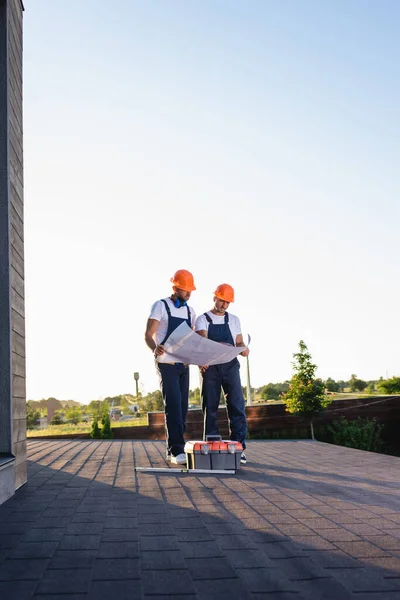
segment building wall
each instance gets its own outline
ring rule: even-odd
[[[26,404],[25,381],[25,321],[24,298],[23,166],[22,77],[22,20],[23,8],[21,0],[0,0],[0,260],[0,420],[0,454],[16,456],[12,466],[14,473],[14,490],[26,482]],[[0,472],[0,478],[5,477],[3,468]]]
[[[10,425],[11,419],[11,360],[10,337],[11,324],[10,301],[9,228],[9,193],[8,160],[8,70],[7,5],[5,0],[0,0],[0,456],[10,454],[12,442]]]
[[[27,475],[26,454],[26,416],[25,353],[24,258],[23,225],[24,221],[23,202],[23,164],[22,63],[23,40],[22,29],[23,8],[21,0],[8,0],[9,100],[9,144],[10,214],[10,247],[11,269],[11,309],[12,337],[12,427],[13,453],[15,457],[15,485],[16,489],[26,482]]]

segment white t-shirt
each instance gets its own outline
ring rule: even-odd
[[[168,328],[168,314],[164,302],[160,299],[152,305],[149,318],[159,321],[158,329],[153,337],[156,344],[161,344],[167,334]],[[188,308],[187,306],[176,308],[170,298],[165,298],[170,310],[172,317],[177,317],[186,321],[188,317]],[[193,327],[196,319],[196,315],[192,307],[189,307],[191,318],[191,327]]]
[[[241,334],[241,328],[240,321],[238,317],[228,312],[229,322],[229,326],[233,340],[236,346],[236,341],[237,335]],[[195,326],[195,331],[204,330],[208,331],[209,323],[204,314],[202,314],[197,318]],[[220,325],[225,324],[225,315],[222,316],[216,315],[209,311],[206,313],[210,318],[213,324]]]

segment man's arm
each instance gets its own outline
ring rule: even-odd
[[[208,331],[206,330],[197,330],[196,333],[202,337],[207,338],[208,338]],[[200,371],[203,373],[207,370],[208,366],[199,366]]]
[[[245,343],[244,343],[242,334],[238,334],[236,337],[236,347],[245,346]],[[240,355],[245,357],[249,355],[249,348],[246,348],[242,353],[241,351]]]
[[[196,333],[205,338],[208,338],[208,334],[207,330],[199,330],[197,331],[196,332]]]
[[[191,323],[191,328],[194,332],[195,329],[196,319],[196,314],[193,308],[190,307]]]
[[[157,330],[159,325],[159,320],[148,318],[145,334],[145,341],[147,345],[157,357],[161,355],[165,352],[163,345],[157,345],[154,340],[153,337]]]

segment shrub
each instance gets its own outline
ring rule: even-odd
[[[264,429],[247,435],[247,439],[267,439],[274,440],[297,439],[309,439],[309,433],[307,429],[302,428],[300,429],[295,428],[293,429],[271,430]]]
[[[51,425],[60,425],[64,422],[60,414],[56,412],[51,422]]]
[[[381,451],[383,447],[383,443],[381,439],[381,433],[383,428],[382,424],[378,423],[376,419],[371,419],[358,417],[356,420],[348,421],[343,415],[339,420],[335,420],[332,424],[327,427],[328,432],[332,435],[332,443],[352,448],[375,452]]]
[[[378,384],[378,388],[381,393],[389,395],[394,394],[400,393],[400,377],[392,377],[392,378],[380,381]]]
[[[106,439],[112,439],[113,437],[113,433],[111,427],[109,414],[105,413],[102,418],[102,423],[101,438]]]
[[[90,433],[90,437],[93,439],[100,439],[101,437],[101,431],[99,427],[98,420],[97,418],[94,418],[91,429]]]
[[[27,429],[32,429],[39,424],[39,420],[41,415],[39,410],[32,409],[32,408],[28,401],[27,406],[27,418],[26,416],[27,424]]]

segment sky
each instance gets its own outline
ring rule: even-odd
[[[201,0],[95,0],[59,2],[24,0],[24,124],[27,398],[32,399],[54,397],[85,402],[123,393],[135,393],[134,371],[140,373],[140,387],[144,394],[159,387],[152,354],[144,342],[144,329],[153,302],[172,293],[170,279],[178,268],[192,271],[197,289],[190,300],[198,315],[211,308],[215,287],[224,281],[235,288],[236,300],[229,310],[240,318],[243,332],[251,334],[250,357],[251,385],[256,387],[290,378],[292,356],[302,338],[308,346],[321,377],[348,380],[353,373],[366,380],[399,375],[400,248],[400,81],[397,73],[400,62],[400,4],[395,0]],[[191,366],[191,389],[199,385],[198,369]],[[245,359],[240,358],[245,385]]]

